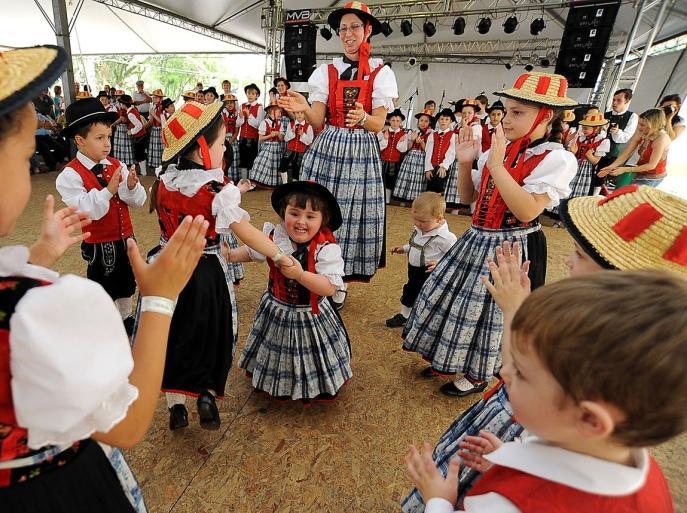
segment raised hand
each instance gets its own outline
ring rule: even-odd
[[[463,450],[461,453],[461,460],[464,465],[483,474],[491,468],[492,463],[485,459],[483,456],[492,452],[504,444],[502,441],[492,433],[487,431],[481,430],[479,436],[466,436],[464,440],[459,443],[459,447]]]
[[[107,188],[113,196],[117,193],[119,185],[121,174],[122,166],[120,165],[115,171],[112,176],[108,183]]]
[[[466,130],[464,129],[459,131],[458,142],[456,145],[456,156],[460,164],[472,164],[475,159],[476,159],[480,149],[480,144],[478,140],[474,135],[471,130]]]
[[[442,498],[455,505],[457,499],[459,464],[458,460],[452,460],[449,464],[446,478],[444,478],[437,468],[431,456],[431,447],[426,441],[423,445],[423,453],[419,452],[414,445],[409,445],[409,451],[405,457],[405,461],[408,472],[414,484],[419,491],[425,504],[432,498]]]
[[[129,172],[127,180],[127,186],[129,190],[133,190],[139,182],[136,171],[134,165],[133,165],[129,167]]]
[[[495,169],[496,167],[503,166],[504,162],[507,143],[503,130],[502,125],[498,125],[492,137],[491,145],[488,156],[487,165],[489,169]]]
[[[307,99],[299,93],[293,91],[289,91],[289,96],[282,96],[277,100],[278,104],[281,108],[286,110],[291,113],[300,112],[304,112],[308,110],[309,106]]]
[[[505,241],[502,246],[496,247],[496,262],[489,256],[487,264],[493,283],[489,282],[489,276],[482,277],[485,286],[505,315],[514,315],[522,303],[531,292],[531,284],[528,275],[530,261],[521,262],[521,248],[519,242],[515,242],[512,247],[510,241]]]

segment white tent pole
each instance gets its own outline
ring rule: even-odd
[[[58,46],[60,46],[67,52],[67,68],[61,78],[65,107],[75,100],[73,64],[67,11],[66,0],[52,0],[55,30],[56,37]]]

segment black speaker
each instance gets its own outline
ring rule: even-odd
[[[569,10],[556,64],[555,73],[563,75],[568,79],[569,87],[576,88],[591,88],[595,86],[601,69],[614,23],[622,0],[608,0],[606,1],[596,1],[576,2]]]
[[[284,33],[284,51],[286,74],[289,81],[298,82],[306,82],[315,68],[316,64],[316,54],[317,26],[310,23],[301,23],[299,24],[287,24]]]

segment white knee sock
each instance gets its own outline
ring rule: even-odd
[[[186,396],[184,394],[167,392],[165,395],[167,403],[168,409],[178,404],[185,405],[186,400]]]
[[[385,194],[386,204],[389,204],[391,199],[392,191],[391,189],[385,189]]]
[[[248,177],[248,169],[246,168],[239,168],[240,178],[243,179],[247,179]]]
[[[140,162],[139,161],[140,175],[142,176],[146,176],[147,174],[147,161],[145,160]]]
[[[411,308],[408,307],[404,305],[402,305],[400,313],[401,313],[401,315],[407,319],[409,316],[411,312]]]
[[[132,315],[132,303],[131,296],[127,298],[122,298],[115,300],[115,304],[122,318],[122,319],[126,319]]]
[[[289,183],[288,182],[288,173],[284,172],[280,172],[281,179],[283,184]]]
[[[599,186],[595,187],[594,187],[592,195],[595,196],[596,196],[600,195],[601,187]]]

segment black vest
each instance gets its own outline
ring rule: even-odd
[[[628,110],[621,115],[613,114],[613,111],[606,112],[604,116],[609,122],[609,128],[610,130],[610,124],[616,123],[619,129],[624,130],[633,114],[634,113]],[[612,135],[609,130],[607,136],[610,142],[610,150],[607,157],[615,159],[619,155],[623,144],[614,142]]]

